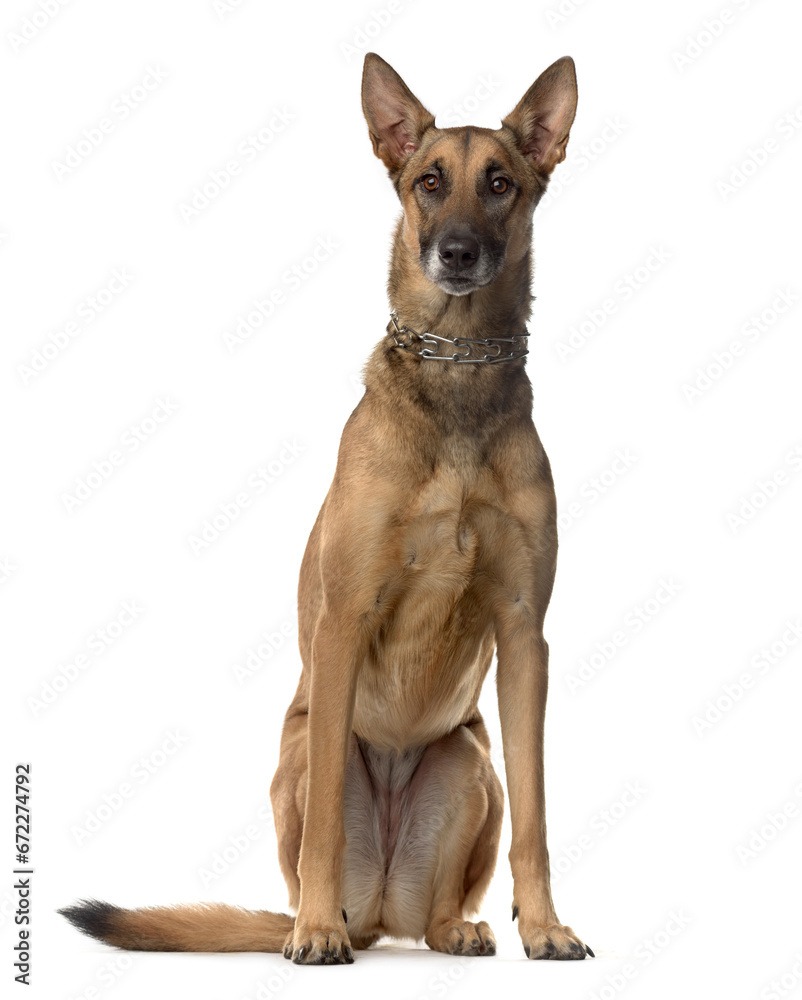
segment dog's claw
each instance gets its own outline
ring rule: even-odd
[[[585,949],[587,953],[590,957],[595,958],[595,954],[591,948],[587,945],[585,945]]]
[[[555,923],[548,926],[535,927],[529,930],[524,929],[521,935],[523,944],[528,957],[535,961],[549,961],[584,960],[587,954],[593,955],[592,951],[585,946],[576,936],[570,927],[566,927]]]
[[[344,957],[347,964],[353,963],[354,959],[353,952],[350,946],[345,946],[343,950]]]
[[[516,904],[513,908],[512,913],[512,921],[514,922],[517,918],[519,913],[519,909],[517,905]]]
[[[300,964],[303,960],[303,958],[306,952],[306,948],[302,945],[299,949],[297,954],[293,960],[295,964]]]
[[[344,922],[347,923],[347,914],[345,908],[341,908],[343,909],[341,910]]]

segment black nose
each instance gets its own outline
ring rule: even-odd
[[[480,248],[477,240],[468,236],[458,236],[448,235],[441,240],[438,247],[438,255],[445,266],[456,271],[468,269],[474,265],[479,256]]]

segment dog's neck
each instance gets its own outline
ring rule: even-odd
[[[472,439],[477,447],[510,420],[530,419],[533,397],[523,358],[500,364],[465,364],[448,360],[421,358],[397,347],[390,331],[373,354],[365,370],[365,382],[369,395],[383,402],[396,426],[419,428],[421,420],[431,421],[430,440],[434,447],[435,439],[452,435]],[[388,290],[391,304],[401,323],[415,330],[449,338],[508,337],[525,333],[531,306],[531,262],[529,253],[516,265],[507,267],[491,285],[465,296],[450,296],[425,278],[416,258],[403,241],[400,224],[394,241]]]

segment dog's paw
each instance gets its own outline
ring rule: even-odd
[[[348,936],[344,928],[315,929],[299,924],[297,920],[295,929],[286,939],[283,951],[284,957],[298,964],[315,965],[351,964],[355,960]]]
[[[583,960],[588,955],[595,958],[593,951],[579,939],[570,927],[555,923],[540,925],[520,918],[519,923],[519,931],[527,958],[535,960]],[[518,906],[513,908],[513,920],[518,916]]]
[[[433,950],[455,955],[472,956],[494,955],[496,951],[496,942],[492,931],[486,922],[473,923],[459,919],[446,919],[431,925],[425,935],[426,944]]]

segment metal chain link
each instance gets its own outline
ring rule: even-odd
[[[450,339],[427,332],[419,333],[404,325],[399,324],[397,312],[393,311],[391,315],[392,331],[396,346],[426,359],[453,361],[459,363],[484,363],[491,364],[516,360],[523,357],[529,353],[526,343],[529,334],[522,334],[507,338],[487,338],[479,339],[457,338]],[[441,345],[446,345],[458,349],[451,353],[441,353]],[[495,354],[487,353],[480,357],[471,356],[481,350],[495,350]],[[419,342],[422,346],[418,350],[414,345]]]

